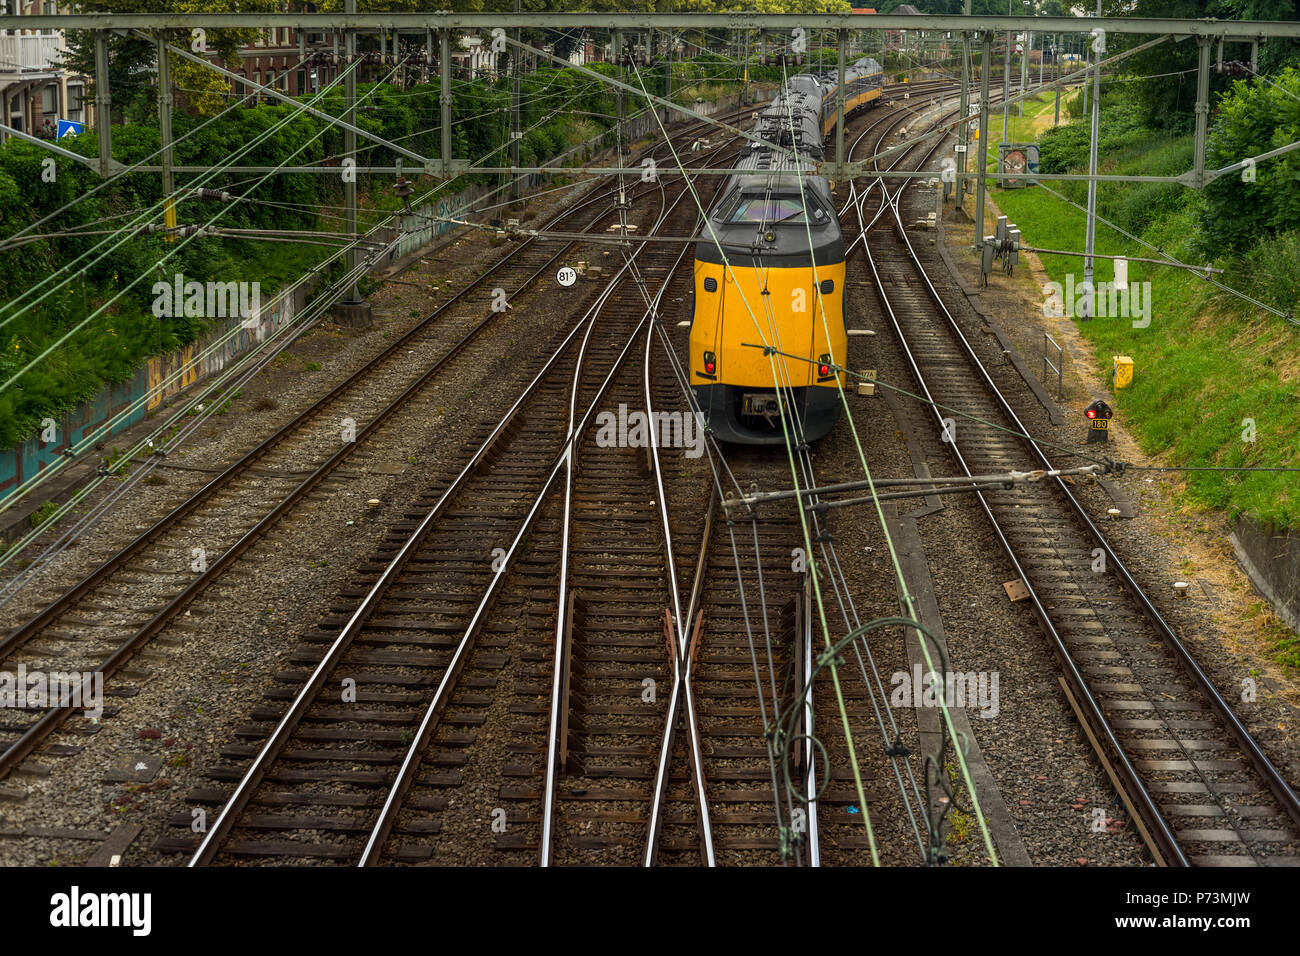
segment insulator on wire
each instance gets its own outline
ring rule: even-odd
[[[205,188],[195,188],[192,193],[199,198],[217,200],[231,200],[235,198],[232,194],[222,190]]]
[[[176,228],[172,233],[178,237],[185,238],[192,236],[211,235],[215,235],[217,231],[215,226],[205,225],[184,225]],[[163,226],[161,231],[166,230]]]

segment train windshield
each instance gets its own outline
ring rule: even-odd
[[[800,198],[796,196],[749,196],[737,194],[726,201],[718,211],[716,218],[725,223],[753,223],[757,224],[804,223],[804,210]]]
[[[762,226],[778,224],[806,224],[805,201],[811,212],[813,226],[821,226],[831,221],[831,217],[814,194],[808,192],[802,197],[798,195],[748,195],[741,193],[734,193],[723,201],[714,214],[714,220],[730,224],[751,223]]]

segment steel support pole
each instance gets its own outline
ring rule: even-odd
[[[625,160],[622,154],[625,110],[625,93],[620,87],[617,91],[616,104],[616,135],[619,149],[618,164],[621,169],[625,164]],[[611,35],[612,52],[616,65],[617,74],[620,81],[624,81],[626,74],[623,57],[622,31],[614,30]],[[623,177],[621,173],[618,178],[618,202],[621,208],[625,198]]]
[[[675,35],[674,31],[670,29],[667,34],[667,70],[665,99],[672,101],[674,77]],[[674,118],[671,108],[666,108],[666,123],[671,122]]]
[[[1089,319],[1093,318],[1095,297],[1093,253],[1095,249],[1097,184],[1096,179],[1088,179],[1084,272],[1084,316]],[[1098,167],[1098,159],[1101,71],[1101,63],[1104,51],[1099,51],[1094,71],[1090,135],[1089,174],[1095,177]],[[1097,16],[1101,15],[1101,0],[1098,0]],[[1085,79],[1085,90],[1088,85]]]
[[[357,186],[355,166],[357,158],[356,113],[356,70],[351,69],[356,57],[356,33],[349,29],[345,34],[345,67],[347,71],[344,82],[345,107],[344,158],[353,160],[354,167],[344,177],[346,233],[354,237],[358,234]],[[347,268],[351,274],[357,269],[360,250],[354,244],[347,253]],[[341,300],[347,304],[355,304],[361,301],[357,285],[354,280]],[[345,11],[350,14],[356,13],[356,0],[345,0]]]
[[[1193,170],[1194,188],[1202,189],[1206,182],[1206,149],[1209,109],[1210,41],[1206,38],[1198,38],[1199,48],[1199,57],[1197,83],[1197,97],[1195,107],[1194,163]]]
[[[109,76],[108,31],[100,30],[95,33],[95,64],[96,70],[95,89],[96,111],[96,128],[99,150],[99,170],[101,177],[109,177],[112,162],[111,149],[111,96]]]
[[[969,151],[970,79],[970,41],[969,34],[963,32],[962,43],[962,77],[959,110],[961,122],[958,128],[958,139],[957,150],[958,172],[956,184],[956,209],[964,208],[964,198],[966,182],[967,159]]]
[[[160,159],[162,167],[161,179],[164,204],[164,224],[170,230],[174,230],[178,225],[175,202],[172,196],[174,190],[172,132],[173,94],[170,79],[170,53],[166,37],[160,33],[157,38],[157,67],[160,141],[161,151]],[[164,241],[175,242],[175,232],[168,232]]]
[[[1082,111],[1085,116],[1088,112],[1089,104],[1089,84],[1088,80],[1091,74],[1091,66],[1090,59],[1091,47],[1090,43],[1085,40],[1083,45],[1085,74],[1084,81],[1081,85],[1083,102],[1082,103]]]
[[[750,32],[747,28],[744,32],[743,75],[743,85],[741,95],[741,106],[749,104],[749,68]]]
[[[450,31],[442,28],[439,32],[440,49],[439,68],[440,85],[441,135],[440,164],[442,179],[450,178],[451,173],[450,166],[452,145],[451,132],[451,117],[452,109],[450,46]]]
[[[1045,41],[1040,39],[1039,53],[1040,51],[1040,66],[1038,86],[1041,88],[1044,83],[1045,53]]]
[[[957,167],[958,171],[956,182],[955,209],[964,209],[965,174],[967,167],[967,157],[969,150],[969,95],[970,73],[970,32],[963,31],[962,35],[960,113],[961,121],[958,131]],[[964,9],[965,16],[970,14],[971,0],[965,0]]]
[[[1029,51],[1032,45],[1032,34],[1028,30],[1024,34],[1025,39],[1021,49],[1020,92],[1024,93],[1028,80],[1027,72]],[[1020,99],[1017,103],[1017,115],[1023,118],[1023,112],[1024,100]]]
[[[986,32],[982,36],[981,79],[981,99],[979,141],[979,157],[976,167],[976,192],[975,247],[981,249],[984,239],[984,215],[987,163],[988,124],[989,116],[990,68],[992,53],[992,33]]]
[[[1008,142],[1009,132],[1009,108],[1007,104],[1010,98],[1011,57],[1014,44],[1014,33],[1009,31],[1006,38],[1006,48],[1004,62],[1004,83],[1002,112],[1003,120],[1002,143]],[[1012,12],[1011,4],[1013,0],[1008,1],[1008,15],[1010,16]]]
[[[1059,80],[1061,75],[1060,60],[1062,45],[1062,38],[1058,37],[1053,46],[1055,79]],[[1055,103],[1054,126],[1060,126],[1060,114],[1062,87],[1059,81],[1055,86]]]
[[[512,167],[518,167],[520,163],[520,152],[522,133],[520,112],[521,92],[521,64],[522,52],[518,45],[521,38],[521,30],[517,27],[514,31],[515,47],[511,52],[512,78],[511,125],[511,143],[510,154]],[[518,174],[512,173],[511,178],[510,197],[512,201],[518,199],[520,194]],[[517,15],[521,10],[520,0],[514,0],[514,10]]]
[[[837,95],[836,158],[837,170],[835,176],[836,180],[843,180],[845,118],[844,114],[845,102],[844,90],[845,82],[847,42],[847,30],[840,30],[837,34],[838,80]]]

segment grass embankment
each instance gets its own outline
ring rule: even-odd
[[[1300,466],[1300,404],[1294,399],[1300,371],[1300,328],[1219,290],[1186,270],[1134,262],[1129,265],[1129,282],[1150,282],[1150,325],[1135,328],[1133,318],[1100,317],[1075,323],[1093,350],[1100,374],[1108,376],[1113,354],[1131,355],[1135,366],[1134,384],[1116,393],[1117,413],[1147,452],[1174,466]],[[1199,195],[1179,185],[1100,183],[1098,213],[1186,263],[1206,264],[1195,250]],[[1226,512],[1232,519],[1245,512],[1270,527],[1300,527],[1300,499],[1296,474],[1260,472],[1188,472],[1182,496],[1197,504]],[[1033,247],[1082,251],[1085,231],[1085,213],[1043,188],[992,190],[993,199]],[[1192,166],[1191,137],[1163,137],[1137,129],[1101,157],[1101,172],[1173,176]],[[1012,116],[1011,141],[1032,141],[1053,124],[1053,96],[1026,103],[1024,118]],[[1247,259],[1270,261],[1269,272],[1290,268],[1300,276],[1296,240],[1284,237],[1259,246]],[[1160,258],[1157,254],[1099,222],[1095,247],[1099,254]],[[1067,274],[1082,282],[1083,259],[1043,254],[1042,262],[1051,279],[1065,286]],[[1043,184],[1059,193],[1083,195],[1085,184],[1054,181]],[[1113,281],[1113,260],[1097,259],[1097,282]],[[1239,262],[1227,261],[1223,282],[1242,286]]]

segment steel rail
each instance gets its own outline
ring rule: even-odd
[[[1109,753],[1132,809],[1143,819],[1153,854],[1161,864],[1190,865],[1175,837],[1121,746],[1068,650],[1052,619],[995,516],[983,492],[976,491],[976,495],[1015,572],[1025,584],[1037,616],[1052,645],[1057,658],[1089,724]],[[985,370],[931,283],[905,234],[898,210],[899,192],[892,197],[884,190],[882,208],[892,208],[894,223],[936,306],[948,322],[1005,412],[1019,431],[1026,431]],[[881,294],[880,298],[913,374],[938,423],[942,428],[942,416],[890,302],[885,294],[865,237],[866,229],[862,222],[862,210],[860,205],[857,210],[864,237],[863,249]],[[954,441],[951,450],[959,466],[968,477],[973,474]],[[923,165],[943,142],[941,136],[917,165]],[[1047,467],[1052,467],[1036,444],[1029,442]]]
[[[551,865],[551,853],[560,725],[562,663],[565,622],[562,615],[558,615],[555,641],[551,715],[548,736],[546,773],[543,794],[542,831],[539,863],[545,867]],[[650,455],[658,493],[659,511],[664,530],[671,601],[675,609],[679,641],[684,641],[684,635],[670,528],[659,460],[657,434],[651,428]],[[657,319],[658,307],[673,277],[680,268],[689,248],[684,246],[668,269],[658,291],[650,303],[646,316],[629,342],[629,347],[643,327],[646,332],[644,376],[647,411],[651,410],[649,358],[653,324]],[[572,458],[566,460],[566,479],[558,607],[566,607],[568,588],[568,554],[573,482]],[[577,429],[572,425],[577,381],[575,371],[575,386],[571,396],[569,441],[572,449],[586,424],[586,417]],[[674,691],[670,698],[670,710],[679,698],[680,664],[674,661]],[[661,224],[688,193],[683,189],[660,219]]]
[[[432,322],[484,284],[493,274],[531,246],[535,240],[530,238],[493,265],[491,269],[462,289],[353,373],[197,491],[128,545],[121,549],[35,616],[0,640],[0,658],[22,646],[68,607],[172,527],[207,501],[222,487],[244,472],[316,416],[331,402],[337,399],[418,336],[427,331]],[[596,203],[606,196],[594,196],[554,216],[549,222],[556,222]],[[567,250],[567,246],[548,261],[547,266]],[[468,336],[453,347],[453,353],[465,344]],[[539,269],[528,281],[534,281],[542,274]],[[480,329],[481,325],[471,332],[470,337]]]
[[[692,681],[694,661],[690,650],[702,636],[703,620],[696,617],[696,610],[701,600],[707,552],[712,533],[714,513],[721,502],[716,484],[707,511],[689,604],[683,627],[679,616],[679,659],[674,662],[674,679],[656,771],[643,865],[648,867],[656,864],[677,723],[681,701],[685,700],[687,727],[689,731],[692,768],[698,801],[702,859],[706,866],[717,866],[708,804],[702,742],[696,717]],[[809,810],[810,865],[820,865],[814,803]],[[859,136],[858,141],[868,132],[890,117],[882,117]],[[807,708],[807,727],[811,727],[811,703]],[[908,91],[931,93],[933,89],[918,90],[919,83]],[[647,407],[651,407],[647,383]],[[947,84],[932,84],[946,90]],[[811,755],[812,742],[805,743]],[[659,500],[663,500],[662,482]],[[906,111],[913,112],[912,107],[903,107]]]
[[[415,738],[412,742],[363,855],[360,865],[366,866],[378,863],[382,850],[382,845],[396,818],[402,799],[412,783],[428,741],[431,737],[460,667],[464,661],[478,629],[495,599],[498,586],[513,563],[523,540],[542,507],[551,488],[571,457],[575,439],[586,426],[600,400],[630,352],[634,338],[646,322],[644,318],[618,357],[577,428],[571,431],[529,513],[502,561],[502,571],[496,575],[480,603],[426,712]],[[610,282],[609,293],[600,304],[603,308],[626,267]],[[588,323],[588,331],[594,325],[596,317],[594,313]]]
[[[709,811],[701,741],[696,718],[693,691],[690,680],[693,670],[693,662],[690,650],[703,622],[695,615],[701,601],[708,548],[712,535],[714,515],[720,502],[718,488],[715,482],[706,513],[686,616],[687,627],[680,632],[679,653],[674,663],[674,679],[656,771],[643,865],[648,867],[656,864],[663,821],[663,804],[666,798],[679,709],[684,698],[686,702],[692,769],[698,804],[702,860],[707,867],[717,866]]]
[[[1163,617],[1102,532],[1059,474],[1053,476],[1057,487],[1094,540],[1104,548],[1108,561],[1112,561],[1125,588],[1138,603],[1144,614],[1160,635],[1163,642],[1198,685],[1266,784],[1294,822],[1300,825],[1300,799],[1282,774],[1267,756],[1196,661],[1182,640]],[[985,382],[1016,429],[1025,435],[1030,434],[996,386],[922,268],[902,225],[901,217],[895,203],[894,214],[896,229],[903,239],[914,262],[920,270],[930,296],[940,307],[967,355],[977,366]],[[1057,470],[1041,446],[1031,438],[1023,438],[1045,469],[1052,472]],[[927,155],[926,160],[938,147],[937,143]]]
[[[346,379],[216,477],[132,542],[106,561],[35,616],[0,640],[0,658],[21,646],[65,608],[181,519],[191,513],[223,485],[248,468],[362,378],[428,328],[431,322],[483,284],[491,275],[507,265],[532,245],[534,238],[530,237],[492,265],[489,270],[458,292]],[[606,193],[600,192],[556,213],[541,228],[545,229],[585,209],[607,197]],[[520,294],[542,274],[540,268],[515,294]],[[685,135],[708,124],[692,123],[677,135]],[[566,252],[571,242],[548,261],[544,269]],[[656,146],[652,155],[664,147]]]
[[[204,865],[214,858],[273,761],[285,746],[329,674],[340,660],[374,610],[383,592],[406,564],[415,547],[469,477],[486,458],[491,449],[572,342],[577,333],[596,316],[629,266],[625,264],[610,280],[595,303],[569,333],[473,456],[394,558],[314,670],[228,800],[218,818],[187,865]],[[431,717],[440,712],[449,677],[458,669],[481,614],[475,615],[434,699],[420,730],[433,732]],[[411,781],[404,773],[410,763],[411,750],[398,776],[403,792],[395,802],[391,791],[375,831],[382,826],[386,835],[398,805]],[[383,838],[372,833],[360,865],[376,863]],[[503,571],[511,565],[519,542],[532,518],[531,514],[502,566]],[[607,192],[583,202],[579,208],[609,197]],[[568,248],[568,244],[541,268],[546,269]],[[492,595],[502,575],[498,573],[488,591]],[[554,471],[542,491],[548,489],[554,478]],[[606,217],[604,213],[592,222],[592,227]]]
[[[513,563],[522,542],[562,469],[567,470],[577,438],[585,429],[601,399],[629,354],[636,336],[645,325],[652,310],[648,310],[608,373],[579,423],[571,428],[543,486],[502,562],[502,570],[495,577],[479,604],[427,709],[369,838],[359,865],[368,866],[379,862],[385,842],[431,737],[480,625],[495,599],[498,586]],[[584,323],[587,329],[583,344],[584,350],[599,313],[640,254],[648,247],[641,243],[611,280],[602,296]],[[557,690],[553,690],[551,742],[550,756],[553,761],[558,711]],[[683,190],[670,204],[666,204],[653,228],[657,229],[686,194]],[[582,367],[581,353],[576,366],[575,376]],[[582,326],[577,326],[570,335],[567,344]],[[555,684],[558,689],[559,670],[557,665]],[[571,410],[576,398],[571,396]],[[544,835],[543,848],[548,845]],[[546,813],[543,825],[550,817]]]
[[[563,655],[566,625],[563,614],[558,614],[554,648],[551,711],[548,733],[546,773],[543,794],[542,831],[540,846],[540,866],[551,866],[555,800],[558,778],[558,754],[563,702]],[[570,422],[566,451],[563,461],[565,473],[564,513],[562,521],[561,564],[557,608],[567,607],[569,589],[568,570],[572,517],[572,504],[574,473],[573,452],[590,416],[590,410],[576,426],[573,422],[578,383],[581,372],[581,368],[575,370],[574,386],[571,395]],[[679,267],[686,250],[684,248],[665,277],[657,293],[593,403],[592,409],[622,365],[637,336],[644,330],[648,332],[659,303],[673,275]]]
[[[346,442],[276,504],[262,518],[127,639],[95,669],[106,678],[112,676],[277,524],[279,520],[348,459],[356,449],[419,392],[499,315],[493,312],[474,326],[444,354],[367,423],[350,442]],[[425,330],[434,317],[472,291],[496,271],[496,267],[455,296],[317,403],[212,481],[112,559],[0,644],[0,653],[14,651],[32,639],[48,623],[73,604],[89,590],[215,494],[221,483],[235,478],[309,416],[354,381],[371,371],[418,331]],[[79,708],[61,705],[51,708],[0,754],[0,780],[13,770]],[[567,244],[527,278],[516,296],[543,275],[573,244]],[[601,201],[603,195],[585,201],[571,212]],[[525,242],[498,266],[528,247]],[[592,229],[603,216],[593,220]]]
[[[440,315],[467,296],[533,244],[529,238],[328,393],[200,489],[33,618],[0,641],[0,658],[17,651],[94,587],[98,585],[211,498],[347,390],[423,331]],[[382,410],[354,437],[314,470],[198,576],[95,668],[104,679],[113,675],[272,528],[289,511],[345,461],[359,445],[430,382],[438,372],[495,320],[494,312],[475,325],[428,369]],[[0,780],[9,774],[79,708],[67,705],[51,708],[0,753]],[[575,243],[570,241],[525,279],[513,296],[519,296],[548,271]],[[610,197],[603,190],[552,216],[548,223],[558,222]],[[591,230],[609,213],[598,216],[584,229]]]
[[[188,864],[194,866],[207,864],[219,851],[220,843],[230,831],[272,762],[282,749],[308,709],[331,671],[374,612],[388,587],[404,568],[433,523],[442,515],[454,497],[488,456],[493,447],[527,403],[528,399],[546,378],[606,298],[618,276],[614,276],[604,293],[565,337],[542,368],[527,386],[391,560],[314,670],[252,763]]]
[[[1083,506],[1074,495],[1062,477],[1053,475],[1057,487],[1095,541],[1105,549],[1108,562],[1112,562],[1124,586],[1138,603],[1141,610],[1160,635],[1163,642],[1198,685],[1272,792],[1295,823],[1300,824],[1300,799],[1281,773],[1262,750],[1191,654],[1183,641],[1163,617]],[[976,357],[974,351],[950,314],[943,310],[968,356],[977,364],[983,377],[1016,429],[1025,434],[1029,434]],[[1042,448],[1031,438],[1023,438],[1025,443],[1047,470],[1054,471],[1055,467]],[[925,277],[930,295],[938,301],[938,293]],[[915,253],[904,236],[915,262]],[[901,219],[896,226],[902,232]]]
[[[816,794],[815,752],[812,734],[814,722],[813,695],[809,686],[813,678],[814,666],[813,647],[812,576],[805,573],[805,588],[802,605],[802,620],[797,623],[796,639],[802,641],[803,653],[803,672],[801,676],[804,686],[810,690],[805,694],[804,711],[804,728],[805,786],[808,797],[807,806],[807,837],[810,867],[821,866]]]

